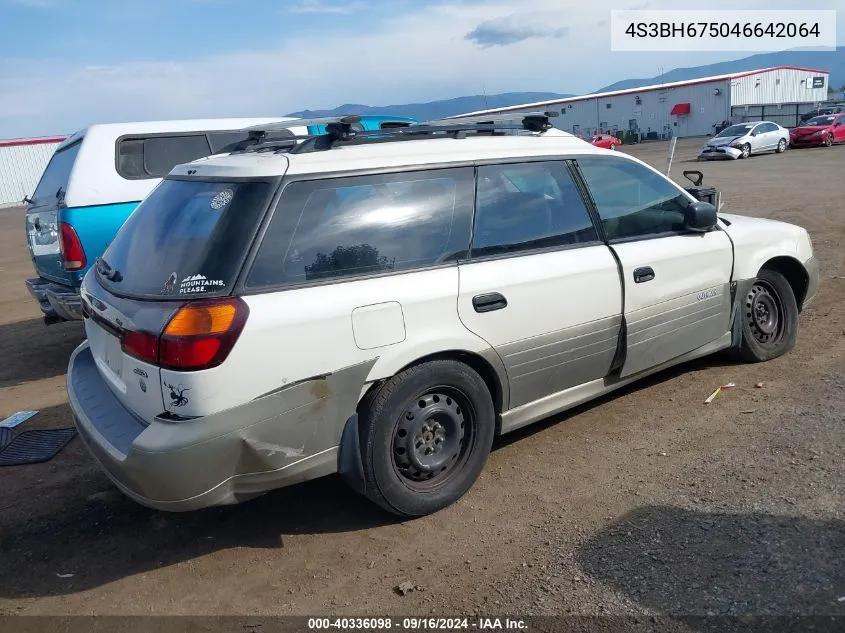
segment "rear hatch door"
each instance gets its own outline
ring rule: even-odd
[[[83,139],[81,139],[61,148],[54,153],[45,169],[27,208],[26,223],[27,241],[34,267],[39,276],[59,283],[72,284],[72,275],[64,269],[59,240],[59,224],[61,211],[65,206],[65,199],[72,170]]]
[[[190,417],[190,407],[174,406],[169,387],[163,397],[159,343],[169,321],[178,310],[189,302],[230,296],[277,184],[275,180],[230,182],[216,179],[208,181],[193,179],[166,179],[144,200],[121,228],[104,254],[86,275],[82,288],[87,333],[91,350],[101,374],[119,400],[137,416],[147,421],[166,411]],[[202,371],[187,371],[185,381],[202,380]]]

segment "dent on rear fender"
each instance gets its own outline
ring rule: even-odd
[[[178,453],[184,450],[200,462],[191,478],[197,490],[204,491],[232,475],[264,472],[282,469],[339,445],[345,423],[355,413],[361,389],[376,359],[372,359],[326,375],[305,380],[270,393],[245,404],[199,419],[177,423],[157,419],[153,432],[142,433],[134,443],[133,451],[151,457],[162,456],[162,467],[178,467]],[[184,478],[184,463],[179,469]]]

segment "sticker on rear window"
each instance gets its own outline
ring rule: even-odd
[[[165,283],[162,292],[164,294],[172,294],[175,288],[178,278],[177,273],[174,271],[169,277]]]
[[[184,278],[180,284],[179,294],[186,294],[203,293],[210,289],[212,290],[226,286],[223,280],[209,280],[203,275],[197,274]]]
[[[234,196],[232,189],[224,189],[215,195],[210,204],[212,210],[219,210],[227,206],[232,200]]]

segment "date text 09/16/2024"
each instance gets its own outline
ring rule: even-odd
[[[377,631],[381,630],[426,631],[472,630],[481,632],[510,630],[515,631],[527,631],[527,624],[521,619],[490,617],[464,618],[410,617],[400,618],[308,618],[308,631],[330,630],[349,631]]]

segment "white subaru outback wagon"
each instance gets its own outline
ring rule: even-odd
[[[552,130],[546,115],[530,114],[516,124],[440,121],[374,132],[356,132],[353,118],[332,120],[323,136],[270,140],[266,126],[234,151],[179,166],[138,207],[84,281],[82,292],[87,340],[75,350],[69,363],[68,392],[80,436],[105,472],[122,491],[142,504],[172,512],[240,502],[272,489],[339,472],[354,489],[389,511],[408,518],[432,513],[458,500],[475,483],[497,436],[583,403],[666,367],[730,348],[749,361],[769,360],[788,352],[796,342],[799,314],[818,289],[818,268],[806,230],[789,224],[734,215],[721,215],[639,160]]]

